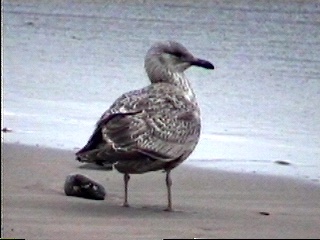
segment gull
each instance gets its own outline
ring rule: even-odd
[[[81,162],[88,162],[108,166],[124,174],[124,206],[128,207],[128,184],[131,174],[140,174],[152,171],[163,170],[166,174],[166,183],[168,203],[165,210],[173,211],[171,192],[172,180],[170,174],[172,170],[186,160],[195,148],[199,140],[201,127],[200,110],[192,87],[184,72],[191,66],[201,67],[207,69],[214,69],[213,63],[196,57],[187,50],[182,44],[175,41],[156,42],[147,52],[144,65],[150,84],[142,89],[134,90],[123,94],[105,111],[97,122],[94,130],[86,145],[76,153],[76,159]]]

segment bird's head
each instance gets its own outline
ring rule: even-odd
[[[183,73],[187,69],[192,66],[196,66],[208,69],[214,69],[213,64],[206,60],[201,59],[194,56],[181,44],[177,42],[173,41],[168,41],[164,42],[159,42],[153,45],[148,51],[145,58],[145,68],[149,77],[152,82],[156,82],[165,81],[168,73]]]

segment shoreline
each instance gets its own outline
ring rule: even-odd
[[[129,185],[129,198],[130,208],[121,207],[123,196],[123,175],[115,171],[109,172],[85,168],[73,159],[73,152],[48,148],[2,143],[2,190],[3,205],[2,226],[2,237],[18,237],[28,239],[59,239],[66,237],[73,239],[116,239],[120,238],[129,239],[195,238],[317,238],[320,234],[318,223],[320,216],[320,185],[290,178],[237,173],[201,169],[194,167],[182,165],[172,171],[173,184],[172,188],[174,213],[162,212],[166,205],[165,175],[161,172],[155,172],[132,176]],[[108,193],[104,201],[97,201],[65,196],[63,189],[64,180],[68,174],[77,172],[84,174],[103,185]]]
[[[289,161],[285,160],[272,160],[268,161],[264,160],[234,160],[232,163],[232,167],[230,166],[231,162],[229,160],[219,159],[212,159],[208,160],[188,158],[182,165],[186,167],[196,168],[201,170],[208,171],[223,172],[235,174],[242,174],[246,175],[248,174],[264,176],[276,177],[285,178],[312,183],[320,185],[320,175],[316,174],[310,175],[311,171],[309,170],[306,174],[302,169],[303,167]],[[19,145],[27,147],[34,147],[53,150],[67,152],[74,154],[80,147],[72,147],[67,148],[63,146],[52,146],[28,143],[24,143],[19,141],[5,141],[0,143],[3,145],[5,144],[12,145]]]

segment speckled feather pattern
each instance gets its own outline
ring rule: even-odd
[[[156,159],[164,161],[170,161],[178,158],[182,156],[187,157],[194,149],[198,141],[200,134],[200,112],[198,106],[187,98],[182,90],[177,87],[167,83],[156,83],[140,90],[130,92],[123,95],[119,98],[101,118],[97,124],[102,128],[103,136],[104,140],[112,145],[120,151],[138,151]],[[124,115],[120,115],[104,124],[105,120],[115,113],[123,113]],[[113,133],[117,128],[125,129],[125,131],[118,132],[115,137]],[[127,113],[136,113],[131,115],[125,115]]]

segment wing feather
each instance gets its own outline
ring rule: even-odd
[[[200,133],[200,123],[199,110],[197,105],[189,101],[179,90],[168,84],[163,84],[159,86],[152,85],[144,89],[130,92],[121,96],[102,116],[96,125],[102,129],[103,140],[113,145],[114,148],[120,151],[138,151],[156,159],[167,161],[179,158],[183,155],[189,155],[197,144]]]

